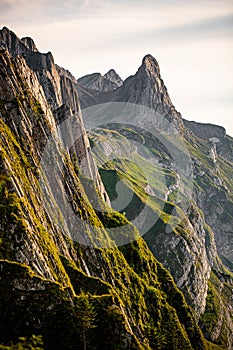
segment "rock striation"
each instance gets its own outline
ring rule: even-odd
[[[79,84],[87,88],[92,90],[96,90],[99,92],[104,92],[114,90],[122,85],[123,83],[122,79],[119,76],[115,71],[115,70],[111,69],[103,76],[99,73],[95,73],[88,75],[85,76],[78,79],[78,84]]]
[[[134,166],[127,160],[114,159],[109,163],[103,153],[102,161],[106,161],[107,185],[112,186],[117,173],[123,177],[126,168],[127,186],[134,192],[133,201],[123,215],[107,207],[108,196],[97,168],[83,122],[80,101],[89,104],[101,101],[137,102],[164,113],[164,117],[175,125],[176,132],[182,133],[184,128],[181,116],[175,111],[161,79],[158,64],[152,56],[147,55],[135,76],[129,78],[123,83],[112,69],[102,78],[108,80],[104,91],[99,79],[87,80],[95,86],[81,86],[70,72],[56,65],[51,53],[43,54],[38,51],[31,38],[20,39],[6,27],[0,31],[0,197],[1,201],[0,222],[0,260],[2,317],[0,323],[0,343],[7,344],[21,336],[42,335],[46,349],[79,349],[88,346],[98,349],[191,349],[200,350],[214,347],[206,339],[228,349],[232,346],[232,329],[230,301],[231,275],[219,259],[215,243],[215,231],[206,225],[205,218],[194,201],[190,201],[185,209],[174,202],[175,192],[181,182],[175,171],[174,163],[169,153],[162,143],[137,129],[99,130],[91,144],[97,143],[96,150],[110,154],[112,145],[124,148],[130,136],[154,150],[154,169],[149,168],[153,181],[148,185]],[[209,141],[202,143],[190,133],[189,138],[197,185],[205,186],[198,180],[212,176],[212,181],[218,189],[225,189],[222,198],[223,203],[231,197],[224,160],[221,164],[217,149]],[[159,214],[159,220],[143,239],[137,229],[127,219],[128,215],[132,217],[148,197],[153,216]],[[69,128],[61,129],[68,118],[72,118],[72,126],[79,137],[73,141],[74,133]],[[105,139],[108,134],[117,136],[117,140],[105,147]],[[46,149],[48,153],[48,169],[41,167]],[[141,152],[140,147],[134,144],[132,148],[125,147],[128,151]],[[166,177],[166,185],[159,183],[161,172]],[[48,140],[52,140],[54,154],[47,148]],[[127,237],[128,245],[116,246]],[[117,166],[110,174],[108,166]],[[210,317],[214,308],[214,326]],[[206,157],[211,167],[207,172]],[[81,98],[78,93],[80,86],[83,92]],[[208,156],[211,149],[215,160]],[[78,221],[71,220],[74,213]],[[145,157],[145,153],[139,153],[140,158]]]
[[[25,60],[26,64],[35,75],[31,78],[32,84],[38,80],[37,85],[40,84],[46,100],[46,105],[45,109],[49,113],[53,112],[56,117],[56,125],[61,124],[65,119],[72,118],[72,119],[77,127],[77,139],[73,148],[72,149],[84,174],[94,180],[103,198],[109,203],[107,195],[99,175],[91,154],[89,141],[83,124],[80,104],[75,86],[76,81],[72,74],[54,63],[54,59],[51,53],[44,54],[39,52],[38,51],[32,39],[28,38],[24,38],[21,40],[11,31],[5,27],[0,31],[0,38],[1,42],[4,42],[10,55],[16,58],[20,57],[21,61]],[[64,144],[66,141],[64,139],[60,141]],[[30,81],[28,81],[30,89]],[[72,137],[70,135],[65,137]]]
[[[113,186],[109,184],[108,176],[112,176],[112,182],[125,178],[125,182],[134,194],[132,201],[127,207],[121,209],[131,221],[143,206],[147,195],[152,195],[151,201],[154,208],[154,215],[160,216],[155,225],[143,236],[154,255],[171,273],[177,285],[182,291],[187,301],[195,311],[196,317],[206,322],[208,317],[209,303],[214,278],[213,274],[217,276],[218,283],[213,287],[217,294],[223,280],[225,284],[228,278],[222,277],[226,268],[232,270],[232,212],[233,208],[232,195],[232,139],[227,135],[224,128],[214,125],[191,122],[182,119],[181,115],[175,109],[170,99],[165,86],[161,78],[158,62],[150,54],[143,58],[142,64],[135,75],[130,77],[124,81],[122,86],[115,90],[90,94],[80,94],[81,106],[86,108],[103,104],[103,108],[95,107],[96,118],[103,127],[96,130],[92,136],[96,151],[96,158],[102,168],[101,173],[111,200],[115,201]],[[213,332],[208,325],[210,339],[220,339],[226,330],[225,347],[230,348],[232,343],[231,334],[233,328],[231,319],[232,311],[229,297],[224,307],[218,296],[221,312],[217,312],[218,316],[218,331]],[[177,169],[178,164],[171,151],[177,144],[175,140],[180,137],[188,154],[187,160],[188,168],[184,179]],[[153,131],[153,126],[159,125],[159,115],[175,127],[170,130],[162,129],[163,135],[154,133],[150,135],[149,130]],[[144,159],[144,163],[139,162],[141,171],[137,170],[135,166],[121,158],[131,158],[130,154],[136,154]],[[165,187],[158,181],[163,176],[164,168],[171,176],[175,172],[175,179],[168,181]],[[147,166],[149,170],[145,177],[150,180],[150,185],[141,184],[142,179],[141,174],[146,172]],[[164,206],[158,215],[158,199],[165,200]],[[177,201],[177,190],[190,203],[188,204],[181,200]],[[110,112],[116,116],[111,125],[105,124],[109,119]],[[122,103],[121,110],[114,110],[117,101]],[[153,113],[148,113],[147,107],[156,114],[157,118],[152,119]],[[156,181],[149,178],[152,170],[156,177]],[[192,191],[187,186],[188,180],[192,182]],[[190,168],[192,172],[191,180],[188,179]],[[110,163],[106,166],[108,157],[112,157]],[[119,118],[120,113],[124,114],[126,118]],[[148,150],[142,151],[140,144]],[[220,330],[222,326],[225,330],[222,334]],[[88,124],[85,113],[84,122]],[[124,149],[130,150],[128,156]],[[113,162],[114,157],[121,160]],[[139,110],[134,106],[143,106]],[[169,221],[166,215],[171,215]],[[229,270],[226,275],[231,276]],[[179,220],[179,224],[173,224]],[[171,203],[175,205],[172,209]],[[224,323],[223,318],[228,321]]]
[[[143,106],[154,111],[159,116],[166,119],[174,127],[174,131],[183,129],[183,122],[180,113],[178,113],[172,103],[160,74],[160,70],[157,61],[150,55],[146,55],[143,59],[142,64],[136,73],[136,74],[127,78],[119,88],[115,90],[104,92],[100,89],[98,93],[93,94],[86,92],[80,93],[80,100],[82,108],[103,103],[116,102],[136,104],[136,105]],[[144,111],[141,116],[141,123],[145,126],[151,127],[151,115],[147,116],[146,112]],[[82,92],[82,86],[77,89]],[[82,82],[78,80],[81,86]],[[82,81],[86,78],[83,76]]]

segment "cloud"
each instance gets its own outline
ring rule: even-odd
[[[122,48],[126,46],[127,48],[137,45],[147,46],[149,44],[157,45],[157,47],[161,47],[169,45],[175,46],[192,41],[205,41],[211,39],[228,37],[230,40],[233,36],[233,12],[232,14],[210,18],[204,20],[192,21],[188,23],[183,23],[176,25],[169,25],[163,28],[158,27],[154,28],[140,28],[140,31],[136,27],[132,28],[127,32],[121,32],[121,30],[113,37],[103,36],[103,41],[96,43],[99,49],[107,47]],[[92,50],[95,49],[95,43],[93,43]]]
[[[133,0],[65,0],[32,0],[28,1],[22,0],[4,0],[0,2],[0,19],[8,21],[11,23],[32,23],[35,21],[38,23],[44,23],[69,20],[80,18],[91,18],[109,16],[114,16],[120,13],[122,17],[127,16],[141,15],[148,10],[152,13],[161,12],[164,20],[166,19],[164,13],[169,18],[171,16],[174,22],[176,17],[171,14],[175,12],[180,19],[186,11],[192,19],[192,13],[199,9],[198,17],[202,18],[203,14],[201,9],[208,9],[208,12],[204,10],[206,17],[216,9],[220,12],[233,10],[233,6],[230,0],[224,0],[220,3],[216,0],[197,0],[194,2],[190,0]]]
[[[179,39],[184,40],[197,38],[200,39],[207,36],[215,36],[224,34],[229,35],[227,34],[233,35],[233,12],[231,14],[208,19],[184,24],[177,26],[171,26],[151,34],[149,35],[159,34],[162,40],[173,37],[173,39]],[[146,33],[147,35],[150,33]]]
[[[3,12],[9,11],[12,7],[11,3],[6,1],[4,1],[0,3],[0,11]]]

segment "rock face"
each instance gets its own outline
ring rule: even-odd
[[[34,52],[38,52],[38,50],[32,38],[28,37],[23,37],[25,38],[21,38],[21,40],[29,50]]]
[[[162,116],[171,123],[175,130],[180,130],[183,128],[183,124],[181,116],[175,109],[171,101],[166,88],[160,75],[160,70],[157,61],[150,55],[148,55],[143,58],[142,64],[135,75],[128,78],[124,81],[122,86],[114,91],[103,92],[100,89],[98,94],[84,93],[80,95],[80,99],[82,108],[103,103],[115,102],[128,103],[144,106],[158,115]],[[147,113],[144,111],[141,116],[141,122],[145,125],[151,126],[151,115],[147,116]],[[78,89],[82,91],[82,86]],[[83,84],[79,81],[81,86]],[[81,79],[84,80],[85,76]]]
[[[87,346],[98,349],[151,349],[155,348],[204,349],[207,343],[181,292],[177,288],[170,274],[154,257],[134,226],[122,215],[110,209],[99,195],[100,190],[94,178],[83,178],[76,156],[88,151],[88,142],[83,126],[77,93],[74,88],[74,80],[69,72],[55,65],[51,54],[41,54],[28,48],[32,46],[27,39],[27,46],[11,32],[5,28],[1,32],[0,69],[0,197],[1,201],[0,222],[0,254],[1,296],[0,344],[8,344],[21,336],[42,335],[46,349],[80,349]],[[67,149],[68,140],[60,135],[59,123],[65,120],[67,116],[74,116],[74,125],[82,131],[83,139],[74,146],[76,153]],[[122,232],[133,239],[128,245],[118,248],[115,242],[118,237],[111,235],[111,227],[128,227]],[[43,157],[49,138],[53,141],[53,152],[49,153],[51,166],[51,174],[41,167]],[[100,204],[98,208],[90,201],[97,198]],[[72,213],[76,215],[77,222],[71,220]],[[86,319],[90,320],[89,326],[83,326]],[[90,200],[87,192],[91,190],[93,195]],[[61,205],[66,198],[68,206]],[[52,175],[52,182],[47,178]]]
[[[123,80],[120,77],[116,72],[114,69],[110,69],[104,76],[104,78],[109,80],[113,83],[116,84],[117,87],[119,87],[123,84]]]
[[[87,88],[92,90],[96,90],[99,92],[104,92],[113,90],[117,88],[122,85],[123,81],[115,71],[115,70],[112,69],[109,71],[103,76],[99,73],[95,73],[82,77],[78,79],[78,83],[83,86]]]
[[[143,104],[164,114],[164,118],[174,124],[176,133],[184,131],[183,120],[173,107],[161,78],[156,60],[150,56],[146,56],[136,75],[123,82],[112,69],[105,76],[85,79],[89,86],[81,86],[68,71],[56,65],[51,53],[40,54],[31,38],[20,39],[5,27],[0,33],[0,197],[1,201],[0,222],[0,257],[2,317],[0,323],[0,343],[8,344],[23,335],[42,335],[47,349],[81,349],[87,345],[98,350],[111,349],[188,349],[203,350],[213,347],[205,340],[197,322],[197,318],[207,339],[216,343],[227,349],[231,349],[233,328],[230,316],[231,276],[218,258],[213,231],[206,225],[205,218],[192,199],[185,208],[175,202],[177,188],[182,184],[181,194],[187,189],[175,171],[175,164],[162,139],[136,128],[100,129],[91,140],[106,166],[101,173],[108,189],[110,198],[116,194],[115,188],[111,188],[119,175],[123,180],[126,175],[126,193],[133,193],[132,201],[121,215],[107,206],[108,198],[91,152],[90,145],[83,123],[78,91],[82,90],[81,102],[89,105],[104,101]],[[201,143],[189,132],[189,145],[198,186],[203,186],[198,179],[208,179],[212,175],[212,181],[219,190],[229,191],[224,160],[217,168],[220,161],[214,141]],[[151,215],[158,215],[158,219],[144,236],[128,221],[127,216],[133,223],[138,210],[147,203],[147,198]],[[114,158],[107,162],[112,149],[134,153],[140,163],[144,157],[150,180],[146,181],[136,166],[127,159]],[[117,243],[126,238],[128,244],[118,247]],[[195,200],[201,203],[204,197],[199,199],[197,190]],[[68,118],[72,118],[71,127],[65,123]],[[106,148],[106,141],[110,134],[112,139]],[[147,217],[143,217],[140,224],[146,224]],[[142,151],[139,142],[149,149]],[[160,182],[161,174],[166,179],[165,183]],[[48,163],[43,168],[44,154]],[[89,326],[84,325],[86,319],[90,320]],[[140,113],[138,122],[144,122]],[[169,133],[167,147],[172,139]],[[214,326],[211,319],[214,310]],[[223,193],[222,202],[227,203]],[[48,142],[52,144],[53,148],[48,148]],[[134,142],[129,144],[130,136]],[[207,157],[209,163],[203,164]],[[209,164],[213,167],[206,171]],[[156,256],[165,266],[158,262]]]
[[[222,140],[226,137],[226,132],[224,128],[220,126],[209,124],[200,123],[191,121],[184,120],[184,123],[187,128],[192,131],[192,133],[198,137],[208,141],[212,138],[214,138],[219,139],[215,141],[218,142]]]
[[[143,59],[141,66],[133,77],[129,77],[124,83],[124,90],[118,95],[120,96],[115,98],[120,101],[125,101],[140,104],[148,107],[154,110],[170,121],[173,122],[179,130],[182,126],[182,119],[179,113],[175,109],[171,101],[166,88],[160,75],[160,71],[158,63],[152,55],[146,55]]]
[[[199,140],[204,140],[200,146],[200,150],[205,152],[206,156],[208,153],[211,160],[208,165],[202,161],[198,160],[198,157],[194,155],[196,167],[195,167],[197,176],[196,179],[200,184],[204,191],[200,191],[195,187],[194,195],[199,207],[204,211],[206,221],[214,231],[219,255],[229,269],[233,270],[233,260],[232,229],[233,205],[232,188],[233,188],[231,179],[233,155],[233,141],[231,137],[227,136],[224,128],[219,126],[208,124],[203,124],[194,122],[184,121],[185,125],[193,134]]]
[[[226,267],[232,270],[232,212],[233,208],[232,195],[232,139],[226,135],[224,128],[218,126],[185,121],[175,109],[168,95],[167,90],[161,78],[158,63],[151,55],[147,55],[135,75],[126,79],[121,87],[114,91],[80,95],[81,106],[85,107],[94,106],[96,119],[105,127],[97,129],[92,135],[96,156],[104,182],[114,205],[116,198],[116,190],[112,184],[122,178],[133,193],[133,198],[128,206],[121,209],[131,221],[145,205],[145,196],[152,195],[150,207],[154,207],[154,215],[160,216],[158,222],[143,236],[154,255],[170,272],[189,303],[195,311],[196,317],[207,321],[210,309],[206,301],[210,298],[213,279],[212,273],[223,274]],[[225,331],[221,333],[220,328],[228,329],[224,347],[230,348],[232,343],[231,334],[233,327],[231,320],[232,311],[229,298],[225,308],[218,297],[221,311],[218,315],[218,331],[213,332],[208,325],[210,339],[220,339]],[[192,171],[192,179],[188,179],[189,170],[183,176],[176,158],[178,153],[171,153],[180,143],[176,143],[179,133],[189,156],[186,163],[191,165],[187,169]],[[164,118],[175,127],[170,130],[162,129],[163,135],[153,133],[153,126],[159,125],[159,116],[161,116],[161,125]],[[158,180],[164,176],[164,168],[167,176],[175,173],[176,179],[168,180],[165,187]],[[123,159],[131,159],[131,153],[143,158],[143,163],[136,158],[132,158],[140,168]],[[187,207],[182,199],[177,200],[177,191],[188,200],[192,199]],[[170,201],[165,203],[158,215],[158,199]],[[143,107],[158,113],[155,120]],[[121,110],[114,109],[117,102],[122,102]],[[142,179],[142,173],[149,182],[146,187]],[[226,312],[224,318],[229,321],[221,323],[222,312]],[[193,186],[191,193],[187,185],[190,180]],[[218,295],[220,279],[214,289]],[[89,126],[89,121],[85,114],[84,122]],[[151,173],[156,174],[156,180],[150,178]],[[112,182],[110,187],[108,176],[112,176]],[[119,118],[120,113],[124,114],[125,118]],[[95,107],[104,103],[103,108]],[[175,204],[172,210],[170,202]],[[169,222],[166,215],[171,215]],[[110,114],[116,117],[109,119]],[[112,120],[108,126],[107,120]],[[179,220],[180,224],[173,224]],[[142,106],[139,110],[136,106]],[[225,265],[220,261],[219,256]]]
[[[51,109],[54,113],[56,117],[56,124],[61,124],[66,118],[72,118],[77,128],[77,135],[79,135],[72,149],[84,174],[85,175],[94,180],[98,188],[104,199],[108,202],[108,197],[105,191],[91,154],[89,142],[83,124],[80,106],[77,91],[74,84],[76,83],[75,79],[69,72],[55,64],[51,53],[43,54],[38,51],[32,39],[28,38],[19,39],[15,34],[4,27],[0,33],[0,40],[4,42],[9,51],[10,55],[13,57],[21,56],[21,60],[25,59],[27,65],[36,75],[31,78],[33,82],[38,80],[37,85],[40,84],[43,90],[47,104],[45,108],[46,110]],[[66,143],[66,140],[61,140],[63,144]],[[30,81],[28,81],[29,87],[30,89]],[[71,137],[71,135],[66,135],[66,137]]]

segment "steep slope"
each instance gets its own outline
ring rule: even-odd
[[[224,128],[214,125],[197,123],[185,121],[186,126],[193,134],[193,147],[189,148],[195,163],[195,190],[195,197],[199,207],[203,210],[207,223],[214,229],[216,243],[220,257],[228,268],[233,271],[233,253],[232,231],[233,209],[233,198],[232,194],[233,188],[232,174],[233,156],[233,141],[231,137],[227,136]]]
[[[148,55],[143,58],[142,64],[135,75],[128,78],[124,81],[122,86],[115,90],[104,93],[100,90],[98,96],[89,96],[88,100],[84,99],[84,101],[80,95],[80,100],[82,108],[109,102],[115,102],[130,103],[144,106],[154,110],[158,114],[163,115],[169,122],[173,124],[176,129],[179,130],[183,128],[183,124],[181,116],[175,109],[175,108],[171,101],[163,81],[160,75],[160,71],[158,63],[151,55]],[[144,126],[151,125],[150,115],[147,121],[147,116],[145,113],[141,115],[141,121]]]
[[[60,124],[67,119],[72,118],[76,126],[77,135],[72,149],[78,161],[78,165],[81,166],[83,173],[94,180],[103,198],[108,202],[108,198],[103,186],[91,154],[89,142],[84,128],[82,119],[80,116],[81,111],[79,102],[77,92],[74,86],[76,82],[75,78],[66,70],[56,65],[51,53],[43,54],[36,49],[32,39],[28,38],[20,40],[12,31],[5,27],[0,32],[0,40],[8,50],[12,57],[20,56],[24,65],[23,57],[28,66],[36,75],[28,74],[32,80],[32,85],[37,79],[41,86],[47,102],[45,108],[48,113],[52,110],[56,117],[55,123]],[[62,141],[64,148],[68,148],[67,144],[71,141],[66,141],[71,138],[71,132],[64,130],[66,126],[64,122],[63,134],[66,137]],[[4,89],[5,82],[1,81]],[[30,84],[29,78],[25,81]],[[26,86],[24,90],[29,87]]]
[[[183,198],[177,194],[177,186],[183,187],[174,170],[168,168],[168,159],[164,157],[163,153],[158,151],[157,142],[152,145],[152,140],[147,140],[142,133],[138,134],[135,129],[126,128],[115,124],[111,129],[98,129],[90,134],[91,142],[102,177],[113,207],[123,213],[137,226],[156,258],[163,263],[173,276],[175,281],[184,294],[188,303],[194,308],[196,316],[200,317],[205,311],[209,280],[211,270],[218,275],[220,285],[225,282],[231,290],[232,280],[231,275],[219,260],[214,239],[214,234],[210,227],[206,224],[204,215],[199,209],[193,199],[187,197]],[[231,295],[227,291],[227,297],[219,297],[223,306],[218,309],[220,326],[224,323],[227,335],[224,339],[224,347],[231,347],[232,322]],[[138,154],[138,147],[131,143],[132,139],[142,142],[144,149],[144,156]],[[111,145],[114,154],[110,154],[109,145]]]
[[[204,211],[207,222],[214,231],[218,250],[221,257],[228,268],[232,269],[232,231],[231,227],[233,206],[232,201],[232,164],[233,158],[232,154],[233,144],[232,138],[226,135],[224,128],[217,126],[186,121],[183,121],[180,114],[176,111],[168,95],[167,90],[160,76],[160,70],[157,62],[150,54],[144,57],[141,67],[136,74],[128,78],[121,87],[114,91],[106,93],[99,91],[99,95],[91,96],[80,96],[81,104],[88,110],[84,112],[84,118],[86,126],[90,128],[111,123],[123,123],[132,125],[141,128],[141,133],[145,133],[145,130],[154,134],[161,132],[174,134],[178,129],[184,137],[185,147],[189,155],[195,177],[200,177],[207,174],[206,185],[201,186],[201,198],[198,198],[200,185],[196,186],[196,181],[194,181],[196,195],[194,199],[198,201],[198,206]],[[96,113],[95,121],[89,124],[89,113],[88,108]],[[206,206],[205,204],[211,197],[210,191],[214,190],[213,195],[217,197],[217,201],[210,200],[210,205]],[[164,151],[164,145],[161,145],[157,137],[157,144],[156,148],[160,151]],[[223,218],[223,212],[228,213],[226,218]],[[124,114],[124,121],[120,114],[120,113]],[[114,111],[111,116],[109,111]],[[127,113],[123,111],[128,108]],[[141,110],[134,105],[141,107]],[[208,186],[209,191],[205,192]],[[166,143],[163,139],[162,143]]]
[[[194,308],[197,317],[201,317],[206,334],[211,339],[230,349],[232,345],[232,333],[233,332],[231,298],[232,275],[219,259],[219,255],[227,267],[231,269],[232,239],[232,165],[229,160],[231,156],[231,147],[227,153],[225,142],[230,143],[231,139],[227,137],[223,128],[215,126],[204,126],[182,120],[180,114],[176,112],[167,94],[167,90],[161,81],[158,64],[151,56],[146,56],[136,75],[128,78],[120,88],[111,92],[84,99],[84,103],[87,108],[83,111],[85,125],[88,129],[92,147],[105,185],[114,208],[120,211],[137,226],[155,256],[171,272],[175,281],[184,294],[188,303]],[[214,332],[209,325],[210,311],[208,302],[211,291],[211,279],[214,273],[219,285],[224,284],[223,295],[216,293],[218,302],[215,310],[218,326]],[[220,143],[215,143],[218,137]]]
[[[87,343],[90,348],[101,349],[210,349],[214,346],[205,341],[190,308],[177,288],[170,274],[154,257],[134,226],[122,215],[107,207],[99,193],[99,189],[95,184],[95,178],[84,176],[71,151],[63,147],[66,140],[60,137],[57,125],[65,116],[66,108],[59,105],[57,98],[68,98],[68,86],[73,89],[70,79],[62,88],[57,81],[53,91],[48,92],[39,70],[31,68],[28,61],[19,54],[10,55],[3,44],[0,51],[0,125],[1,129],[0,148],[0,189],[1,209],[0,242],[1,300],[0,343],[17,342],[18,336],[42,335],[45,349],[82,349]],[[52,166],[53,182],[49,181],[49,172],[43,165],[44,153],[49,139],[53,141],[53,152],[49,153]],[[119,249],[114,242],[119,240],[121,234],[123,240],[127,234],[130,242]],[[94,209],[87,195],[90,190],[93,195],[91,200],[98,200],[98,210]],[[75,123],[83,130],[81,112],[75,118]],[[88,145],[87,141],[75,145],[77,153]],[[25,47],[11,34],[17,50]],[[62,205],[62,201],[72,209],[76,222],[67,214],[68,206]],[[54,81],[45,67],[44,73],[50,82]],[[78,109],[78,102],[74,99],[76,95],[71,95],[71,101]],[[118,228],[116,236],[110,228]],[[58,112],[54,107],[56,104],[60,107]],[[62,194],[58,202],[57,192]]]

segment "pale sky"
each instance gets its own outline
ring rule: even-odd
[[[159,62],[162,77],[167,87],[171,98],[176,108],[185,119],[217,124],[225,127],[228,134],[233,135],[233,0],[216,1],[212,0],[193,1],[185,0],[85,0],[0,0],[0,27],[6,26],[13,31],[20,37],[32,36],[40,52],[52,51],[57,64],[69,70],[77,78],[93,72],[105,73],[113,67],[123,79],[135,73],[140,65],[143,57],[150,52]]]

